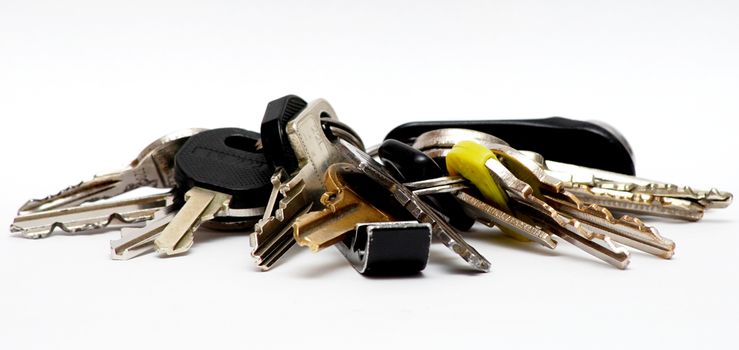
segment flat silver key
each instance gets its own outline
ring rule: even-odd
[[[173,170],[174,156],[182,144],[191,136],[205,130],[193,128],[183,130],[166,135],[158,139],[143,149],[137,157],[124,169],[103,175],[98,175],[91,179],[65,189],[56,194],[45,197],[47,198],[30,200],[19,208],[19,214],[72,207],[84,203],[113,197],[140,187],[169,188],[174,187],[174,177]]]
[[[86,205],[55,209],[46,211],[22,213],[16,216],[10,228],[11,233],[19,234],[27,238],[40,238],[48,236],[57,228],[69,233],[102,229],[109,229],[141,224],[141,222],[152,219],[157,211],[171,204],[174,197],[169,193],[164,193],[126,200],[102,203],[93,203]]]

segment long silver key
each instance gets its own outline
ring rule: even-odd
[[[42,199],[31,199],[19,208],[19,214],[72,207],[84,203],[113,197],[140,187],[169,188],[174,186],[174,174],[173,170],[174,156],[184,142],[191,136],[203,131],[204,129],[191,128],[183,130],[166,135],[156,140],[142,150],[138,156],[124,169],[103,175],[98,175],[91,179],[65,189],[56,194],[48,196]]]
[[[86,205],[37,212],[23,213],[16,216],[10,228],[11,233],[19,234],[27,238],[40,238],[48,236],[57,228],[69,233],[102,229],[109,229],[137,225],[144,221],[152,219],[157,211],[173,203],[173,196],[169,193],[165,193],[126,200],[102,203],[93,203]]]

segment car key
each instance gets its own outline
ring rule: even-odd
[[[183,204],[154,241],[157,252],[172,255],[187,252],[192,245],[194,233],[203,221],[211,220],[217,215],[232,209],[260,208],[268,199],[270,187],[269,177],[272,171],[263,153],[257,149],[259,134],[245,130],[234,128],[223,128],[200,133],[190,138],[182,147],[175,157],[175,174],[177,198],[182,198]]]
[[[631,175],[635,175],[635,170],[632,150],[625,138],[615,129],[600,122],[581,121],[558,117],[523,120],[466,120],[414,122],[401,125],[389,132],[385,139],[395,139],[411,145],[419,135],[432,130],[448,128],[458,128],[474,130],[499,137],[506,140],[513,148],[538,152],[548,159]]]
[[[19,208],[19,215],[36,212],[73,207],[83,203],[104,199],[116,196],[140,187],[170,188],[174,186],[174,174],[173,170],[174,156],[184,142],[191,136],[205,130],[193,128],[183,130],[166,135],[156,140],[143,149],[137,157],[124,169],[104,175],[98,175],[91,179],[69,187],[55,194],[42,199],[31,199]]]

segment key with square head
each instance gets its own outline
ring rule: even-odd
[[[230,209],[240,209],[257,208],[263,206],[269,195],[270,185],[269,178],[272,171],[264,155],[257,147],[260,137],[257,133],[235,128],[223,128],[200,133],[190,138],[181,148],[175,158],[176,195],[183,200],[182,205],[154,240],[157,252],[169,255],[184,253],[192,246],[194,233],[202,222],[215,218],[218,214],[226,212]]]
[[[445,158],[447,166],[451,175],[460,174],[474,184],[487,199],[502,210],[512,213],[518,218],[559,236],[588,253],[612,265],[622,269],[626,268],[629,262],[629,253],[625,248],[612,241],[610,237],[587,229],[579,220],[558,211],[539,197],[539,191],[517,177],[497,159],[496,155],[486,147],[471,141],[460,141]]]
[[[355,132],[337,121],[336,113],[326,100],[319,99],[309,103],[294,95],[289,95],[268,103],[262,125],[262,143],[265,151],[276,170],[271,179],[272,190],[264,216],[255,226],[255,231],[251,236],[252,254],[261,270],[269,270],[294,244],[292,227],[294,219],[310,210],[315,203],[319,203],[324,190],[322,175],[330,165],[339,161],[340,157],[334,147],[332,139],[344,137],[361,146],[361,142]],[[351,138],[345,135],[355,135]]]
[[[80,204],[113,197],[140,187],[170,188],[174,186],[174,177],[173,166],[175,154],[188,138],[204,130],[195,128],[183,130],[166,135],[156,140],[142,150],[138,156],[124,169],[103,175],[99,175],[63,190],[56,194],[48,196],[42,199],[31,199],[19,208],[19,215],[57,209],[69,208],[79,206]]]

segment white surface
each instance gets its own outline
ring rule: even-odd
[[[341,2],[277,3],[123,1],[115,2],[0,1],[0,118],[3,124],[2,218],[9,224],[17,206],[30,197],[40,197],[95,174],[126,164],[148,141],[179,128],[237,126],[256,130],[267,102],[288,93],[330,100],[342,120],[358,129],[369,145],[377,142],[395,125],[412,120],[471,118],[527,118],[554,116],[605,120],[623,132],[634,147],[641,176],[739,192],[736,161],[739,76],[739,7],[735,1],[538,1],[370,2],[351,4]],[[739,283],[737,279],[739,237],[736,206],[711,212],[698,224],[650,221],[678,244],[675,258],[667,262],[635,251],[628,271],[618,271],[563,243],[554,253],[493,234],[473,234],[469,240],[495,264],[490,274],[475,274],[441,245],[434,245],[430,264],[420,278],[368,279],[355,273],[334,248],[317,254],[295,249],[292,258],[268,273],[257,272],[251,261],[247,236],[201,234],[189,256],[165,259],[148,256],[126,262],[108,260],[108,241],[118,233],[53,237],[35,241],[12,237],[0,238],[0,349],[252,348],[381,348],[424,347],[459,349],[472,343],[484,349],[538,348],[736,348],[739,325]]]

